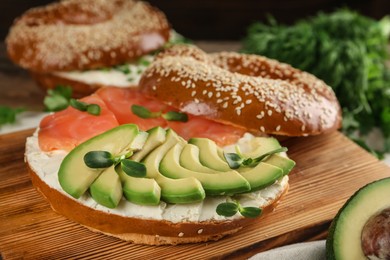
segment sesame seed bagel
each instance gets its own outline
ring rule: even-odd
[[[146,3],[130,0],[64,0],[46,6],[34,8],[29,10],[16,20],[11,28],[6,40],[8,54],[12,61],[24,68],[36,72],[44,72],[82,70],[117,65],[134,59],[159,48],[168,40],[170,33],[170,27],[163,13]]]
[[[314,135],[335,130],[341,126],[341,110],[333,90],[321,80],[310,74],[294,68],[289,65],[262,56],[224,52],[208,54],[193,46],[187,45],[177,45],[159,54],[154,61],[144,73],[139,83],[141,91],[183,111],[195,115],[199,115],[228,124],[233,124],[244,127],[250,131],[261,132],[274,135],[295,136],[301,136]]]
[[[233,220],[210,221],[196,222],[185,222],[175,223],[164,220],[157,220],[128,217],[110,213],[95,209],[83,204],[72,198],[51,187],[33,171],[30,166],[28,167],[33,185],[45,198],[49,202],[52,209],[65,217],[86,227],[92,231],[115,237],[127,241],[138,244],[153,245],[174,245],[188,243],[195,243],[218,240],[227,235],[235,233],[250,224],[259,221],[259,218],[241,218]],[[272,212],[279,202],[282,197],[287,194],[288,188],[288,183],[284,189],[277,197],[262,208],[262,214],[261,218]]]
[[[246,218],[239,215],[229,217],[213,217],[217,203],[226,201],[225,197],[215,197],[207,198],[201,202],[189,204],[169,204],[162,202],[156,206],[137,205],[127,201],[123,198],[115,209],[108,209],[94,201],[88,193],[77,199],[73,198],[62,189],[58,180],[58,169],[64,156],[64,151],[45,152],[39,149],[37,133],[27,138],[25,156],[25,160],[33,185],[43,196],[48,202],[53,210],[71,220],[84,226],[93,231],[108,235],[137,244],[156,245],[173,245],[187,243],[195,243],[216,240],[240,230],[244,227],[255,222],[259,222],[261,218],[272,212],[284,195],[286,195],[289,189],[288,176],[284,177],[273,184],[261,190],[252,192],[248,194],[240,194],[235,197],[243,205],[245,203],[262,208],[262,216],[255,218]],[[160,207],[167,214],[159,213]],[[213,214],[203,212],[211,210]],[[201,218],[204,213],[208,217]],[[198,213],[193,211],[198,208]]]

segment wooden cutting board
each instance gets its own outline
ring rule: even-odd
[[[290,175],[290,191],[274,212],[241,231],[216,242],[187,245],[157,247],[136,245],[93,232],[55,213],[33,187],[23,161],[24,146],[25,138],[32,134],[32,129],[6,135],[0,135],[0,251],[3,259],[73,259],[77,258],[88,259],[102,258],[107,259],[167,259],[246,258],[258,252],[286,244],[314,239],[324,238],[331,220],[345,201],[359,188],[372,181],[390,176],[390,168],[377,160],[338,132],[315,137],[289,139],[283,143],[289,148],[289,155],[298,163],[295,169]]]

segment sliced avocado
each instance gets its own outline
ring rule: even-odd
[[[166,132],[163,128],[159,127],[155,127],[153,128],[152,128],[147,131],[148,135],[148,137],[144,145],[141,150],[135,153],[131,158],[131,160],[137,161],[141,161],[144,157],[152,151],[158,146],[162,144],[165,140],[166,136]]]
[[[118,175],[115,170],[115,166],[113,165],[102,172],[98,178],[91,184],[90,188],[90,192],[91,196],[94,200],[100,204],[109,208],[115,208],[119,203],[122,197],[122,187],[120,179]]]
[[[155,205],[159,204],[161,195],[161,189],[157,183],[156,180],[148,178],[138,178],[127,175],[120,167],[117,167],[117,171],[121,179],[123,187],[123,191],[124,195],[127,200],[136,204],[143,205]],[[141,150],[135,153],[130,159],[134,161],[140,161],[148,154],[165,141],[166,132],[163,128],[159,127],[155,127],[148,130],[148,137],[144,145]]]
[[[149,133],[144,131],[139,131],[138,135],[134,138],[130,145],[131,149],[132,147],[133,152],[137,152],[141,150],[144,146],[146,142],[147,138],[148,140]]]
[[[160,163],[165,154],[177,143],[185,141],[178,136],[172,129],[168,129],[165,142],[150,153],[143,161],[147,169],[147,177],[155,179],[161,188],[161,197],[165,202],[178,204],[183,203],[189,203],[201,201],[205,198],[205,192],[201,184],[197,179],[193,177],[189,177],[181,179],[172,179],[165,176],[160,173],[159,168]]]
[[[207,167],[201,164],[199,160],[199,148],[196,146],[192,144],[186,143],[188,144],[185,144],[182,151],[180,155],[180,165],[187,169],[194,171],[206,173],[216,173],[219,172],[215,170]]]
[[[122,182],[124,196],[127,200],[136,204],[143,205],[155,205],[159,204],[161,195],[161,189],[157,183],[154,179],[144,178],[138,178],[127,175],[119,166],[117,169],[118,173]]]
[[[386,178],[371,183],[359,189],[356,193],[352,195],[338,212],[331,224],[326,243],[326,249],[327,259],[347,260],[352,259],[356,260],[363,259],[367,259],[364,254],[362,246],[362,232],[365,225],[369,219],[384,210],[390,208],[390,178]]]
[[[200,181],[207,195],[229,195],[249,191],[250,189],[249,183],[238,173],[235,171],[231,170],[227,172],[216,172],[212,174],[189,170],[181,166],[179,162],[180,155],[182,151],[184,145],[179,142],[172,147],[165,155],[161,161],[159,171],[164,175],[170,178],[177,179],[185,178],[190,176],[194,177]]]
[[[220,157],[221,152],[221,148],[217,146],[215,142],[209,139],[205,138],[192,138],[187,142],[189,143],[197,146],[200,150],[199,157],[201,164],[209,168],[219,171],[231,171],[231,169],[225,160]]]
[[[87,152],[94,151],[107,151],[114,155],[118,155],[130,147],[130,145],[139,132],[138,127],[133,124],[125,124],[120,126],[119,126],[105,132],[88,140],[74,148],[64,159],[61,164],[58,174],[59,182],[63,190],[75,198],[79,198],[90,186],[103,171],[105,169],[93,169],[86,166],[84,162],[84,156]]]
[[[273,184],[278,179],[283,176],[283,170],[280,168],[270,164],[261,162],[252,168],[239,168],[238,170],[241,175],[249,182],[251,188],[250,191],[254,191],[262,189],[268,186]]]
[[[254,148],[247,152],[242,153],[244,157],[251,158],[255,158],[276,149],[281,148],[281,146],[277,139],[276,139],[272,137],[256,137],[250,141],[250,145]]]
[[[278,154],[273,154],[263,161],[265,163],[273,165],[282,169],[283,171],[283,175],[287,175],[292,169],[295,165],[296,163],[292,160],[288,158]]]

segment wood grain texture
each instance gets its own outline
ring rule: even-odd
[[[130,244],[114,238],[94,233],[83,227],[66,219],[52,211],[47,203],[32,186],[23,161],[24,143],[26,137],[32,134],[32,130],[19,132],[0,136],[0,251],[3,259],[111,259],[208,259],[234,258],[244,259],[258,252],[286,244],[323,238],[331,220],[341,206],[357,189],[374,180],[390,176],[390,169],[350,141],[341,134],[337,132],[321,136],[289,139],[283,143],[289,148],[289,154],[298,164],[291,174],[290,191],[275,211],[258,222],[233,235],[216,242],[187,245],[154,247]]]

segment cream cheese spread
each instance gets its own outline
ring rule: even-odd
[[[58,72],[53,72],[54,75],[64,78],[88,84],[95,84],[108,86],[125,87],[129,87],[137,85],[141,77],[143,71],[147,68],[149,63],[153,60],[153,55],[144,55],[139,61],[131,63],[127,63],[122,65],[110,68],[99,69],[93,70],[80,71]]]
[[[58,180],[58,171],[61,163],[68,152],[62,151],[44,152],[39,148],[37,131],[33,136],[27,138],[25,157],[33,171],[48,185],[52,188],[88,207],[105,212],[118,215],[143,219],[166,220],[174,223],[183,222],[197,222],[215,220],[224,220],[242,218],[239,213],[231,217],[227,217],[221,216],[216,213],[216,207],[221,203],[225,202],[231,198],[226,196],[208,197],[201,202],[189,204],[169,204],[162,202],[156,206],[145,206],[132,203],[123,198],[117,208],[111,209],[97,204],[87,192],[80,198],[76,200],[68,194],[62,190]],[[261,207],[267,205],[283,191],[288,183],[288,175],[266,188],[258,191],[233,196],[244,206]],[[237,143],[243,151],[250,149],[249,140],[253,137],[249,134],[245,134]],[[228,146],[226,150],[232,151],[233,146]]]
[[[94,84],[107,86],[124,87],[133,87],[138,84],[142,74],[149,64],[153,61],[154,57],[153,55],[144,55],[136,61],[117,66],[106,68],[92,70],[78,71],[61,71],[53,72],[54,75],[67,79],[76,81],[81,82],[87,84]],[[171,30],[169,42],[172,43],[183,41],[184,37],[179,34],[173,30]]]

